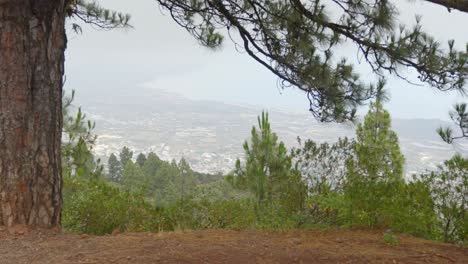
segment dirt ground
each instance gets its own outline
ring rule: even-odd
[[[103,236],[77,235],[46,231],[0,231],[0,263],[120,263],[271,263],[468,263],[468,248],[454,245],[433,242],[408,236],[399,235],[400,243],[397,247],[384,244],[382,232],[328,229],[311,231],[297,230],[281,232],[212,230],[153,233],[128,233]]]

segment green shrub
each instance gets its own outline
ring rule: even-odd
[[[438,227],[438,217],[435,210],[433,201],[429,187],[424,183],[414,179],[412,182],[405,184],[398,196],[395,203],[388,205],[389,209],[388,210],[392,215],[392,220],[391,227],[392,229],[401,233],[405,233],[428,239],[436,239],[441,236]]]
[[[208,205],[208,225],[205,225],[205,228],[218,228],[241,229],[249,229],[254,227],[256,221],[254,207],[254,202],[249,199],[244,199],[242,200],[225,200],[210,202],[212,203],[206,202],[204,203]]]
[[[457,241],[463,243],[468,243],[468,221],[467,217],[468,199],[468,158],[464,157],[459,154],[455,154],[451,159],[445,161],[443,165],[440,165],[436,171],[429,173],[420,175],[422,181],[430,191],[434,204],[434,209],[438,216],[439,224],[439,228],[442,234],[441,237],[445,242],[453,242]]]
[[[122,192],[119,188],[114,187],[99,179],[89,180],[78,177],[65,177],[64,182],[64,203],[62,219],[63,227],[68,231],[101,235],[111,232],[116,229],[123,231],[127,230],[134,231],[145,231],[151,229],[150,220],[154,214],[154,209],[145,201],[141,195],[127,192]]]
[[[351,226],[367,228],[390,228],[396,231],[430,239],[434,239],[438,237],[437,218],[430,191],[426,185],[421,182],[415,181],[410,183],[398,182],[381,183],[369,182],[362,182],[348,186],[344,198],[343,208],[338,210],[343,213],[343,221],[346,226]]]
[[[282,204],[278,203],[269,203],[265,205],[257,208],[256,212],[257,218],[257,223],[256,227],[261,229],[276,230],[282,230],[295,228],[299,228],[302,224],[302,219],[297,211],[295,213],[291,213],[288,209],[284,208]]]
[[[327,226],[332,225],[337,226],[345,224],[347,222],[345,217],[343,216],[346,205],[344,199],[344,195],[337,192],[330,191],[319,195],[310,196],[306,203],[305,215],[306,214],[309,222],[315,226]]]
[[[398,246],[400,244],[400,240],[399,240],[398,236],[397,236],[391,232],[385,232],[383,236],[383,240],[385,244],[392,246]]]
[[[256,201],[250,198],[233,200],[219,200],[215,201],[205,200],[196,200],[187,198],[179,201],[167,207],[159,207],[162,213],[158,216],[161,220],[165,220],[165,224],[159,224],[167,230],[188,229],[233,229],[237,230],[246,229],[268,229],[281,230],[285,229],[298,228],[305,226],[308,220],[308,216],[300,212],[291,214],[289,211],[282,209],[281,205],[268,204],[264,206],[259,207]]]
[[[255,227],[256,218],[254,208],[254,204],[250,199],[234,200],[222,200],[214,201],[204,200],[198,201],[190,199],[183,199],[165,209],[165,214],[167,218],[171,219],[172,225],[171,229],[218,229],[222,228],[235,229],[247,229]]]

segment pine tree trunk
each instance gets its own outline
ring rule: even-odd
[[[61,195],[61,168],[60,153],[62,122],[61,104],[64,67],[64,52],[66,44],[64,0],[0,0],[0,223],[8,227],[19,225],[47,228],[60,226],[62,200]]]

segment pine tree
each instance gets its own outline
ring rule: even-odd
[[[176,181],[180,191],[181,198],[184,198],[193,192],[194,189],[198,182],[194,175],[194,173],[187,161],[183,158],[179,161],[178,166],[179,172],[179,177]]]
[[[175,189],[175,179],[179,177],[179,171],[177,167],[172,166],[167,161],[163,161],[157,166],[152,166],[152,168],[157,168],[154,173],[151,177],[150,188],[150,193],[159,193],[158,199],[157,201],[165,198],[161,195],[170,183],[174,184]],[[145,165],[145,170],[150,168]],[[150,161],[150,156],[148,156],[148,161]],[[150,175],[149,173],[145,175]]]
[[[164,188],[157,189],[154,196],[155,204],[157,206],[173,204],[181,199],[181,194],[175,183],[171,181],[170,180]]]
[[[383,94],[381,89],[376,101],[370,104],[370,108],[365,118],[363,123],[359,125],[356,132],[357,136],[357,140],[354,146],[354,157],[348,161],[347,167],[348,171],[345,191],[345,195],[350,203],[348,208],[349,218],[354,224],[363,224],[372,226],[381,225],[385,226],[389,225],[393,216],[392,208],[398,207],[398,197],[404,184],[403,172],[404,158],[400,151],[398,137],[395,132],[391,130],[391,119],[389,113],[382,107]]]
[[[125,168],[122,174],[121,183],[125,190],[129,191],[140,192],[146,192],[148,184],[147,179],[139,166],[130,160],[126,164]]]
[[[113,152],[108,159],[108,164],[109,178],[112,180],[116,182],[119,182],[121,178],[122,172],[122,165]]]
[[[145,162],[147,158],[146,157],[143,153],[140,153],[137,157],[136,161],[136,165],[137,164],[141,167],[139,168],[143,168]]]
[[[363,123],[359,125],[356,132],[357,136],[357,141],[354,148],[356,158],[349,163],[349,169],[351,174],[357,174],[372,181],[399,181],[403,180],[403,174],[404,158],[400,150],[398,137],[396,133],[391,130],[391,121],[390,114],[384,109],[379,99],[377,101],[370,104],[370,109],[365,118]]]
[[[162,170],[164,165],[166,162],[162,161],[155,153],[151,152],[152,153],[149,153],[145,162],[142,168],[142,170],[145,175],[149,180],[148,192],[152,195],[156,189],[161,188],[161,182],[159,178],[160,171]]]
[[[142,168],[144,173],[148,176],[151,177],[155,175],[160,167],[162,166],[163,162],[155,153],[151,152],[152,153],[149,153],[145,162]]]
[[[251,132],[251,136],[250,145],[246,140],[244,147],[246,161],[245,168],[241,168],[241,163],[238,159],[236,163],[236,175],[230,179],[236,185],[251,190],[260,206],[266,203],[278,202],[292,210],[297,209],[302,206],[305,191],[305,187],[300,177],[300,173],[292,168],[292,162],[287,150],[283,142],[278,142],[278,138],[276,134],[272,132],[268,118],[268,113],[262,112],[261,117],[258,117],[258,129],[254,126]]]
[[[120,157],[120,161],[121,163],[123,168],[125,168],[127,163],[132,160],[133,155],[133,151],[130,151],[130,149],[128,147],[124,146],[121,151],[119,155]]]

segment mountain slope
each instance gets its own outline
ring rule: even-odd
[[[112,96],[112,101],[101,97],[89,97],[78,102],[88,114],[89,118],[97,123],[98,144],[95,153],[106,161],[110,153],[118,151],[125,145],[138,152],[154,151],[164,160],[186,158],[194,169],[205,172],[228,172],[233,166],[235,159],[243,156],[242,144],[250,135],[251,127],[257,124],[257,116],[263,109],[259,106],[251,106],[231,105],[218,102],[190,100],[178,95],[153,89],[142,95],[130,91],[120,92]],[[400,137],[401,147],[406,159],[406,172],[411,173],[435,168],[437,164],[450,157],[457,150],[467,154],[468,145],[463,142],[455,148],[442,142],[434,130],[438,127],[451,124],[438,120],[430,119],[413,119],[409,120],[395,119],[392,126]],[[318,124],[307,111],[300,113],[290,113],[276,109],[265,109],[269,111],[272,128],[289,147],[294,147],[298,136],[304,139],[310,138],[316,141],[336,141],[338,137],[353,136],[355,127],[351,125],[329,124]]]

